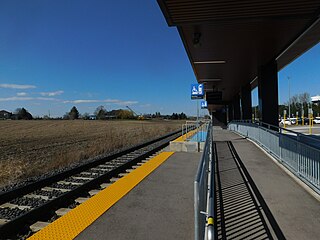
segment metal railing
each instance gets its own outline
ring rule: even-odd
[[[252,123],[251,121],[233,121],[228,124],[228,129],[236,132],[256,142],[299,178],[320,195],[320,143],[319,139],[276,126],[271,125],[261,122]]]
[[[184,135],[185,133],[186,139],[184,140],[188,141],[192,138],[194,134],[197,134],[197,137],[199,137],[199,139],[197,139],[197,143],[198,142],[202,140],[203,142],[204,137],[203,133],[206,132],[207,132],[208,126],[210,122],[211,121],[205,120],[200,120],[198,121],[186,121],[186,123],[182,125],[182,135]],[[193,134],[189,133],[191,132],[196,129],[196,132]]]
[[[186,139],[185,138],[186,142],[191,136],[192,138],[192,134],[190,132],[194,130],[195,128],[196,130],[197,125],[197,121],[186,121],[186,123],[184,124],[182,124],[182,129],[181,127],[182,133],[182,137],[185,133]]]
[[[213,146],[213,140],[212,127],[211,122],[207,128],[207,135],[205,145],[198,168],[194,183],[194,204],[195,226],[195,240],[202,240],[206,238],[209,239],[213,239],[214,235],[213,219],[214,213],[214,169]]]

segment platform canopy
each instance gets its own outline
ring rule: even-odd
[[[299,56],[319,42],[320,36],[320,22],[319,18],[320,0],[157,0],[169,26],[176,26],[184,45],[198,82],[205,83],[205,92],[222,92],[222,99],[216,99],[208,105],[211,110],[216,109],[232,101],[235,96],[240,93],[241,87],[250,84],[253,89],[257,84],[257,76],[259,68],[273,61],[277,62],[278,71],[283,68]]]

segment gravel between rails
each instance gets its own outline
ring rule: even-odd
[[[46,200],[39,198],[34,198],[20,197],[22,198],[17,198],[9,202],[12,204],[14,204],[24,206],[29,206],[34,208],[39,206],[45,203],[46,202],[47,202]]]
[[[49,191],[41,190],[37,190],[33,192],[30,194],[39,195],[50,197],[48,198],[50,199],[61,196],[63,193],[63,192],[56,190]]]
[[[17,208],[0,208],[0,219],[5,219],[12,220],[21,215],[29,211],[25,209],[22,209],[24,210]]]

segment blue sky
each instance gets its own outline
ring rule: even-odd
[[[184,112],[190,115],[196,115],[196,101],[190,100],[190,84],[196,82],[191,66],[176,28],[169,28],[155,0],[121,0],[117,1],[97,0],[31,0],[27,1],[17,0],[1,0],[0,8],[0,108],[12,111],[19,107],[25,107],[34,115],[42,116],[50,111],[52,116],[61,116],[75,105],[81,113],[92,113],[98,105],[103,105],[108,109],[124,108],[128,105],[139,113],[152,113],[159,111],[164,114],[175,112]],[[304,91],[319,94],[317,86],[320,47],[317,47],[296,62],[279,73],[280,101],[287,101],[287,74],[291,77],[292,95]]]
[[[300,94],[305,92],[309,92],[310,96],[320,95],[320,44],[318,44],[306,52],[298,58],[294,60],[291,64],[287,65],[285,68],[278,72],[279,101],[280,105],[288,101],[289,93],[289,80],[290,82],[290,95]],[[258,104],[258,93],[257,88],[252,91],[252,105],[255,106]],[[288,77],[290,78],[288,81]]]
[[[92,113],[98,105],[104,105],[108,109],[124,108],[129,105],[138,112],[146,113],[160,111],[161,113],[184,112],[191,115],[196,112],[196,102],[189,99],[190,84],[196,81],[193,72],[179,36],[176,29],[168,27],[156,1],[111,1],[100,0],[90,1],[84,0],[70,1],[60,0],[50,1],[46,0],[32,1],[1,0],[0,5],[0,85],[0,109],[14,110],[18,107],[26,107],[32,114],[41,116],[50,110],[51,115],[56,116],[62,115],[74,105],[83,113],[87,112]]]

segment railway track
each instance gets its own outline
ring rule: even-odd
[[[24,238],[31,235],[33,231],[37,231],[37,223],[43,226],[53,221],[111,184],[116,180],[140,165],[149,158],[168,145],[170,141],[180,136],[182,131],[177,131],[153,140],[124,150],[120,152],[94,161],[60,173],[38,181],[0,194],[0,239],[15,239]]]

